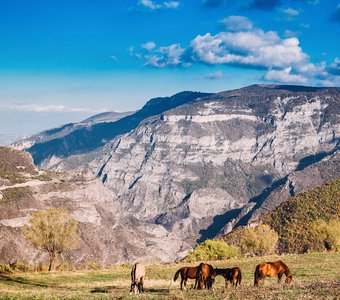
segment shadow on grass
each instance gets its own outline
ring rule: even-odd
[[[39,283],[40,282],[31,281],[21,277],[13,277],[9,275],[6,275],[0,274],[0,281],[3,281],[11,283],[17,283],[26,285],[30,285],[40,287],[46,287],[47,289],[48,285],[47,284]]]

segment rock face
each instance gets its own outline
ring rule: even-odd
[[[184,256],[190,246],[183,242],[178,236],[167,231],[161,225],[153,224],[144,224],[132,217],[124,218],[120,207],[112,201],[112,195],[102,184],[100,180],[90,174],[72,175],[63,173],[59,174],[48,172],[49,180],[37,180],[34,173],[31,177],[26,176],[24,182],[0,186],[0,237],[0,262],[5,262],[17,260],[25,260],[30,262],[38,260],[47,260],[47,255],[36,250],[26,243],[20,228],[28,222],[32,212],[60,206],[65,207],[78,222],[80,231],[80,243],[77,248],[65,253],[65,258],[75,263],[79,263],[87,261],[94,261],[106,265],[125,262],[133,262],[142,257],[145,262],[170,262]],[[0,153],[7,153],[6,159],[25,161],[26,171],[35,170],[26,153],[5,148],[0,148]],[[0,158],[0,166],[3,165],[1,156]],[[40,172],[40,177],[47,174]]]
[[[265,86],[255,85],[246,88],[214,94],[205,94],[186,92],[167,98],[157,98],[150,101],[138,112],[115,122],[93,127],[88,131],[76,131],[60,139],[33,145],[29,150],[33,155],[36,162],[54,167],[59,170],[80,168],[94,173],[98,178],[89,177],[73,182],[68,188],[62,185],[45,193],[43,185],[34,187],[38,196],[34,207],[23,208],[0,218],[2,226],[9,228],[14,224],[18,226],[27,220],[29,210],[66,203],[81,224],[83,247],[87,256],[101,262],[115,261],[132,261],[137,258],[171,261],[183,257],[188,249],[196,243],[228,232],[237,226],[257,222],[261,215],[277,206],[289,196],[299,193],[339,176],[340,88],[319,88],[292,86]],[[69,253],[73,260],[85,259],[80,251]],[[8,239],[7,246],[12,247]]]
[[[178,234],[187,242],[193,245],[195,241],[215,236],[220,231],[232,229],[235,224],[229,223],[248,212],[253,212],[254,205],[264,201],[271,191],[283,184],[289,174],[298,170],[302,171],[308,166],[333,153],[339,148],[339,89],[335,88],[324,89],[286,86],[257,86],[215,94],[165,112],[158,116],[147,119],[131,132],[114,141],[112,145],[112,150],[102,163],[98,173],[103,183],[115,196],[114,200],[123,210],[125,215],[132,215],[142,222],[161,224],[169,231]]]

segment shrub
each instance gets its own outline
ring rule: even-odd
[[[231,258],[239,255],[240,251],[238,247],[228,245],[225,241],[221,240],[207,240],[201,244],[197,245],[196,248],[191,251],[185,260],[189,261],[212,260],[219,260]]]
[[[263,222],[272,227],[279,235],[279,251],[282,253],[303,253],[309,250],[317,251],[311,244],[311,231],[313,222],[321,219],[326,222],[340,218],[340,178],[337,178],[314,189],[295,196],[280,204],[277,209],[263,217]]]
[[[328,223],[322,219],[318,219],[312,223],[310,231],[310,245],[309,250],[316,251],[326,251],[324,250],[333,251],[340,251],[340,230],[339,232],[340,224],[340,219],[332,220]]]
[[[267,225],[261,224],[261,225],[251,228],[242,227],[237,229],[223,238],[232,245],[239,247],[241,249],[242,255],[259,256],[274,254],[277,248],[278,236],[276,232]]]

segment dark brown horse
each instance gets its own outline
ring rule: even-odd
[[[217,275],[220,275],[224,277],[225,279],[225,284],[226,288],[228,285],[228,281],[234,286],[240,285],[242,280],[242,274],[240,268],[236,267],[232,268],[220,269],[218,268],[214,269],[212,276],[213,280]]]
[[[187,279],[196,279],[198,267],[183,267],[176,272],[174,277],[174,281],[176,281],[180,273],[181,277],[181,282],[180,286],[181,290],[183,289],[183,285],[184,283],[184,288],[186,288],[186,283]],[[194,288],[196,288],[196,282],[195,280],[195,284]]]
[[[198,267],[197,273],[195,287],[197,284],[197,289],[203,289],[207,287],[209,289],[211,289],[213,284],[214,280],[212,277],[214,269],[213,268],[211,265],[203,263],[201,263]]]
[[[289,269],[286,264],[284,264],[280,259],[279,261],[262,263],[256,266],[256,269],[254,275],[254,286],[258,286],[260,280],[264,280],[267,277],[274,277],[278,276],[278,283],[280,283],[283,275],[284,274],[286,275],[286,279],[285,283],[287,284],[291,283],[292,279],[292,275]]]

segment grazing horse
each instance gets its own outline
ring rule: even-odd
[[[186,288],[186,283],[188,278],[191,279],[196,279],[197,271],[198,267],[183,267],[176,272],[174,277],[174,281],[176,281],[180,273],[181,277],[181,281],[180,288],[182,291],[183,287],[183,282],[184,284],[184,288]],[[196,281],[195,283],[194,290],[196,287]]]
[[[140,293],[144,292],[144,286],[143,288],[145,273],[145,267],[144,265],[140,263],[136,263],[133,267],[131,271],[131,286],[130,293],[134,292],[134,294]]]
[[[280,283],[283,275],[285,273],[286,277],[285,283],[287,284],[291,283],[292,279],[292,275],[289,269],[286,264],[284,264],[280,259],[279,261],[262,263],[256,266],[256,269],[254,275],[254,286],[258,286],[260,280],[264,279],[267,277],[273,277],[278,276],[278,283]]]
[[[195,287],[197,282],[197,289],[202,289],[208,287],[206,288],[211,289],[213,284],[214,280],[212,277],[214,269],[213,268],[211,265],[203,263],[201,263],[198,267],[197,273]]]
[[[225,279],[225,283],[226,289],[228,285],[228,281],[234,286],[240,285],[242,280],[242,274],[240,268],[236,267],[233,268],[219,269],[220,268],[214,269],[212,276],[213,280],[217,275],[220,275],[224,277]]]

